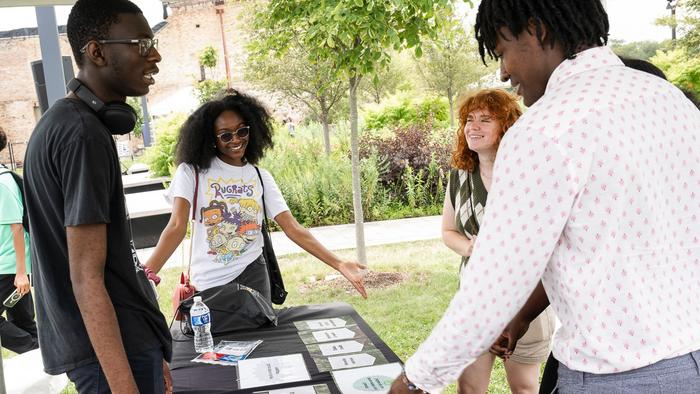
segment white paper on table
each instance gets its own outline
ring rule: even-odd
[[[316,394],[314,386],[310,385],[308,386],[303,386],[288,388],[284,389],[270,390],[265,393],[270,394]]]
[[[302,355],[298,353],[289,355],[258,358],[248,359],[239,361],[237,370],[239,378],[239,388],[242,389],[266,386],[285,383],[310,380],[310,376],[307,369]]]
[[[321,329],[338,328],[346,326],[346,321],[342,319],[338,318],[328,318],[330,319],[325,319],[309,320],[305,321],[309,329],[314,330]]]
[[[402,372],[402,367],[400,363],[393,363],[376,366],[335,371],[332,372],[333,378],[340,391],[344,394],[367,394],[368,392],[375,393],[387,393],[393,382]]]
[[[343,355],[339,356],[329,357],[328,360],[333,370],[337,369],[352,368],[370,366],[374,364],[376,360],[374,356],[364,353],[359,354]]]
[[[324,356],[331,356],[340,354],[353,353],[359,352],[363,349],[364,345],[360,342],[353,340],[348,341],[344,341],[324,344],[318,344],[319,348]]]
[[[338,329],[332,329],[328,330],[316,331],[312,332],[313,335],[317,342],[325,342],[346,339],[350,339],[355,336],[355,332],[346,328],[340,328]]]

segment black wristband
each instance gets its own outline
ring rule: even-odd
[[[427,393],[421,389],[409,380],[404,372],[401,376],[403,382],[407,387],[409,391],[417,393]]]

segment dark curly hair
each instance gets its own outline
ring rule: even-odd
[[[262,158],[266,149],[273,147],[271,118],[268,112],[260,102],[251,96],[232,90],[229,94],[220,99],[213,100],[204,104],[191,114],[181,127],[176,146],[176,164],[185,163],[192,165],[200,169],[208,169],[213,159],[217,154],[214,122],[223,111],[232,111],[239,115],[250,129],[249,139],[244,155],[245,161],[256,165]]]
[[[484,63],[486,55],[493,59],[497,57],[494,51],[501,27],[507,27],[515,37],[528,28],[530,21],[534,23],[537,37],[543,47],[548,43],[552,48],[556,42],[562,45],[567,59],[573,59],[581,46],[601,46],[607,44],[609,28],[608,16],[600,0],[482,0],[479,6],[475,24],[475,34],[479,48],[479,52]],[[543,41],[543,24],[547,29],[547,39]]]
[[[67,21],[67,35],[76,63],[79,67],[83,65],[82,53],[80,51],[89,41],[107,39],[109,30],[112,25],[118,22],[119,13],[142,14],[141,9],[135,4],[127,0],[78,0],[72,8]]]
[[[6,148],[7,144],[7,137],[2,127],[0,127],[0,151],[4,150]]]

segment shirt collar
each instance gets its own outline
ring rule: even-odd
[[[614,53],[610,47],[606,46],[601,46],[588,49],[578,53],[574,59],[566,59],[553,71],[547,84],[546,92],[556,87],[568,79],[575,75],[598,68],[612,66],[624,66],[619,57]]]

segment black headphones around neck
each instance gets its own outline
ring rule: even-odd
[[[91,108],[95,111],[98,117],[111,134],[122,135],[131,132],[135,127],[138,117],[134,109],[129,105],[124,102],[117,101],[105,103],[101,100],[86,86],[79,79],[75,78],[67,84],[67,89],[71,91]]]

